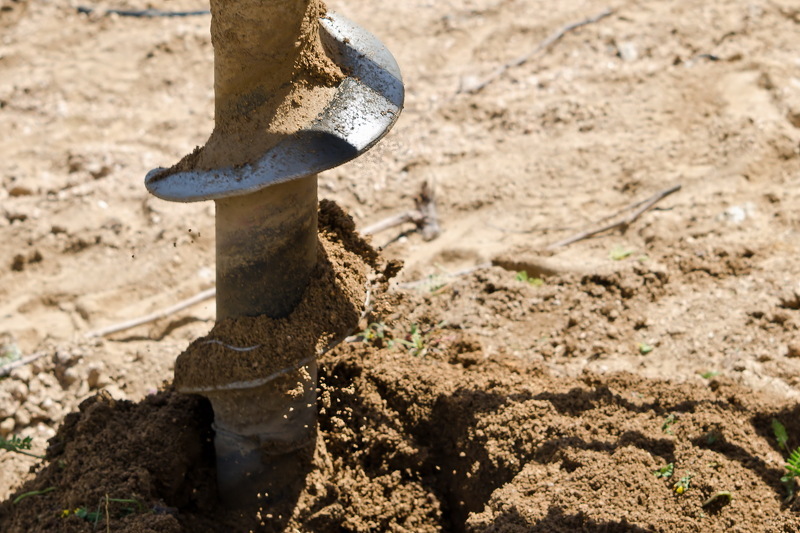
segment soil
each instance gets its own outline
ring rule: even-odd
[[[442,235],[428,242],[410,224],[372,237],[385,258],[405,265],[354,335],[320,358],[319,430],[314,463],[290,512],[227,509],[216,500],[209,405],[170,389],[176,357],[214,326],[213,300],[110,337],[86,337],[92,330],[169,306],[214,285],[214,206],[163,202],[147,194],[141,181],[149,169],[169,165],[207,139],[214,126],[213,59],[208,17],[136,18],[103,15],[104,8],[190,10],[205,8],[191,1],[110,4],[86,0],[95,13],[79,14],[73,5],[0,0],[0,123],[6,134],[0,153],[0,325],[3,362],[36,353],[46,355],[0,379],[0,436],[28,437],[44,461],[0,450],[0,531],[224,531],[284,529],[306,531],[800,531],[800,509],[780,481],[786,456],[771,427],[775,418],[787,428],[790,449],[800,445],[800,222],[800,83],[797,36],[800,13],[792,0],[613,1],[614,14],[574,30],[474,93],[464,92],[564,26],[597,15],[610,5],[597,1],[484,0],[386,5],[364,0],[326,3],[377,34],[398,59],[407,86],[406,108],[392,133],[364,157],[320,176],[320,196],[338,202],[361,228],[407,209],[425,181],[434,184]],[[625,232],[614,231],[551,250],[547,245],[624,216],[624,209],[678,183],[683,187],[638,218]],[[654,475],[672,463],[671,477]]]

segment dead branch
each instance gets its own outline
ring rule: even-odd
[[[420,192],[414,199],[417,210],[423,217],[423,225],[418,227],[424,241],[429,241],[436,239],[441,233],[436,207],[434,186],[427,180],[423,182]]]
[[[620,221],[603,226],[599,228],[582,232],[568,238],[549,245],[546,249],[551,250],[577,242],[611,230],[619,228],[624,233],[632,223],[636,221],[641,215],[653,207],[657,203],[665,198],[681,189],[681,185],[678,184],[655,194],[649,198],[641,202],[637,202],[634,206],[640,206],[635,211]]]
[[[180,311],[201,302],[215,297],[216,293],[216,288],[212,288],[203,291],[170,307],[151,313],[150,314],[86,333],[85,337],[104,337],[114,333],[122,331],[157,320]]]
[[[0,367],[0,378],[8,376],[14,369],[24,366],[33,362],[45,356],[47,352],[38,352],[6,364]]]
[[[541,42],[530,52],[512,61],[501,66],[481,82],[465,87],[461,87],[457,93],[468,93],[473,94],[479,92],[504,74],[509,70],[523,65],[536,55],[546,50],[552,46],[568,33],[576,29],[589,24],[595,23],[613,14],[613,9],[609,8],[592,17],[584,20],[568,24],[553,33]]]
[[[415,209],[391,216],[376,223],[366,227],[361,230],[362,235],[372,235],[406,223],[413,223],[425,241],[430,241],[438,237],[441,232],[435,202],[435,193],[434,188],[427,179],[422,185],[420,192],[414,199]]]
[[[373,235],[400,225],[407,223],[412,223],[418,227],[424,223],[423,218],[423,214],[417,210],[411,210],[399,214],[388,217],[376,223],[366,227],[359,232],[363,235]]]

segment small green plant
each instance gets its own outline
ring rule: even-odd
[[[624,259],[628,257],[634,253],[634,250],[626,248],[622,246],[616,246],[611,250],[609,254],[609,258],[615,261],[619,261]]]
[[[129,499],[109,498],[107,494],[106,496],[102,497],[96,509],[93,511],[88,508],[83,506],[73,509],[63,509],[60,514],[63,519],[73,515],[92,523],[96,527],[100,519],[105,515],[107,526],[111,515],[109,508],[111,503],[127,505],[117,508],[113,516],[122,517],[137,513],[143,513],[147,511],[144,505],[136,499]],[[102,511],[103,504],[105,504],[105,512]]]
[[[694,475],[690,473],[682,477],[673,485],[673,489],[676,494],[680,495],[686,492],[691,486],[691,480]]]
[[[544,280],[540,278],[536,277],[529,277],[526,271],[521,271],[516,273],[515,278],[518,281],[527,283],[532,286],[539,287],[544,285]]]
[[[800,446],[790,454],[785,465],[787,472],[781,479],[787,490],[787,495],[786,502],[791,501],[794,497],[795,492],[797,485],[797,481],[800,476]]]
[[[637,346],[638,350],[641,355],[645,355],[653,351],[654,347],[653,346],[646,343],[639,343]]]
[[[720,374],[720,372],[716,371],[708,371],[698,374],[704,379],[710,379]]]
[[[800,447],[791,452],[785,465],[786,473],[781,477],[781,481],[786,488],[787,494],[786,502],[791,501],[794,497],[800,475]],[[778,419],[773,418],[771,422],[773,433],[780,448],[785,451],[789,451],[789,437],[785,427]]]
[[[784,425],[780,421],[775,418],[773,418],[771,422],[771,426],[775,437],[781,449],[788,451],[788,434]]]
[[[412,324],[410,331],[404,338],[390,340],[388,344],[390,348],[392,348],[399,345],[407,349],[411,355],[419,357],[424,357],[429,351],[432,345],[431,338],[433,331],[443,326],[446,322],[441,322],[427,331],[423,331],[418,324]]]
[[[39,455],[32,453],[26,450],[31,450],[32,446],[32,438],[30,437],[21,438],[17,436],[13,436],[9,439],[0,438],[0,449],[4,449],[8,451],[25,455],[39,459],[44,459],[44,456]]]
[[[715,504],[727,505],[731,501],[733,496],[730,491],[719,491],[715,493],[704,502],[702,503],[702,507],[708,507]]]
[[[672,428],[672,425],[676,422],[677,418],[675,414],[671,413],[665,418],[661,428],[664,433],[670,435],[674,435]]]
[[[56,490],[56,487],[52,486],[44,489],[26,492],[19,495],[12,500],[13,504],[17,504],[24,499],[28,497],[35,496],[43,495]]]
[[[378,340],[382,341],[385,337],[387,329],[386,325],[382,322],[378,322],[376,323],[371,323],[362,331],[357,334],[356,337],[361,339],[364,343],[369,344],[377,343]]]
[[[659,478],[669,478],[673,475],[674,471],[674,463],[669,463],[654,472],[655,476]]]
[[[0,345],[0,367],[4,366],[21,358],[21,352],[18,347],[15,343],[9,343]]]

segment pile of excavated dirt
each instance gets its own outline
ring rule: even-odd
[[[450,294],[435,292],[408,298],[375,291],[376,305],[361,317],[362,331],[321,355],[318,399],[319,423],[315,454],[308,469],[298,472],[302,488],[292,499],[274,504],[256,498],[253,508],[226,505],[218,499],[211,409],[207,400],[166,389],[137,402],[117,401],[104,391],[82,402],[78,413],[69,414],[49,444],[43,466],[0,507],[1,530],[18,532],[107,530],[133,532],[255,531],[469,531],[474,532],[581,531],[800,531],[797,500],[784,504],[783,459],[772,426],[774,418],[782,422],[791,436],[800,431],[800,405],[787,405],[755,395],[728,380],[708,378],[701,386],[642,379],[627,373],[605,376],[586,373],[580,379],[555,377],[539,363],[508,356],[487,356],[477,338],[447,323],[447,303],[471,283],[491,301],[500,281],[492,271],[452,286]],[[305,349],[312,354],[330,341],[321,332],[357,327],[367,271],[382,265],[383,274],[371,276],[384,284],[395,266],[382,263],[373,249],[355,233],[353,221],[332,202],[322,202],[320,216],[321,255],[315,278],[295,313],[285,318],[221,322],[208,336],[251,342],[309,336],[309,341],[275,346],[270,351]],[[270,363],[261,356],[231,362],[234,371]],[[659,276],[643,273],[642,286],[660,292]],[[201,357],[203,339],[199,339],[181,356]],[[208,350],[210,371],[224,364],[214,350]]]
[[[102,394],[84,401],[78,413],[69,415],[48,449],[46,462],[36,475],[0,507],[2,530],[17,532],[85,532],[110,529],[119,532],[266,531],[469,531],[473,532],[670,531],[799,531],[798,503],[784,504],[783,461],[770,425],[774,417],[782,421],[791,435],[800,431],[800,406],[782,406],[724,380],[711,380],[703,387],[640,379],[630,374],[557,379],[535,364],[508,357],[486,357],[476,342],[455,329],[423,325],[427,351],[375,345],[388,343],[389,336],[341,345],[322,360],[319,435],[314,465],[290,517],[272,517],[268,508],[239,511],[224,507],[216,497],[210,408],[205,400],[167,390],[138,402],[116,401]],[[655,476],[671,464],[670,477]]]

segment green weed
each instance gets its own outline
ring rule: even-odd
[[[529,277],[526,271],[521,271],[516,273],[515,278],[518,281],[524,282],[530,285],[535,287],[539,287],[544,285],[544,280],[540,278],[536,277]]]
[[[691,485],[691,480],[694,475],[690,473],[680,478],[673,486],[673,490],[679,495],[683,494],[685,492],[690,489]]]
[[[661,428],[664,433],[670,435],[674,435],[674,434],[671,428],[674,423],[676,422],[677,418],[675,414],[671,413],[665,418]]]
[[[35,454],[26,450],[31,450],[32,446],[32,438],[30,437],[21,438],[17,436],[13,436],[9,439],[0,438],[0,449],[4,449],[8,451],[25,455],[39,459],[44,459],[44,456]]]
[[[376,323],[371,323],[362,331],[357,334],[356,337],[361,339],[365,344],[378,344],[385,339],[387,328],[383,322],[378,322]]]
[[[634,253],[634,250],[626,248],[622,246],[617,246],[611,250],[609,254],[609,258],[615,261],[619,261],[624,259],[628,257]]]
[[[56,490],[56,487],[52,486],[41,490],[30,491],[19,495],[13,500],[13,504],[17,504],[24,499],[31,496],[37,496],[49,493]]]
[[[638,350],[641,355],[645,355],[653,351],[654,347],[653,346],[646,343],[639,343],[637,346]]]
[[[787,495],[786,502],[791,501],[794,497],[798,478],[800,478],[800,446],[790,454],[790,455],[785,466],[787,473],[781,477],[781,482],[783,482],[787,490]]]
[[[423,331],[418,324],[412,324],[410,331],[404,338],[389,340],[388,345],[391,348],[398,346],[405,348],[410,354],[419,357],[424,357],[429,351],[433,345],[431,336],[434,331],[444,326],[445,322],[441,322],[427,331]]]
[[[654,472],[655,476],[659,478],[668,478],[672,476],[674,472],[674,463],[669,463]]]
[[[786,430],[784,425],[777,419],[773,418],[771,422],[771,426],[775,437],[781,449],[788,451],[788,434]]]

